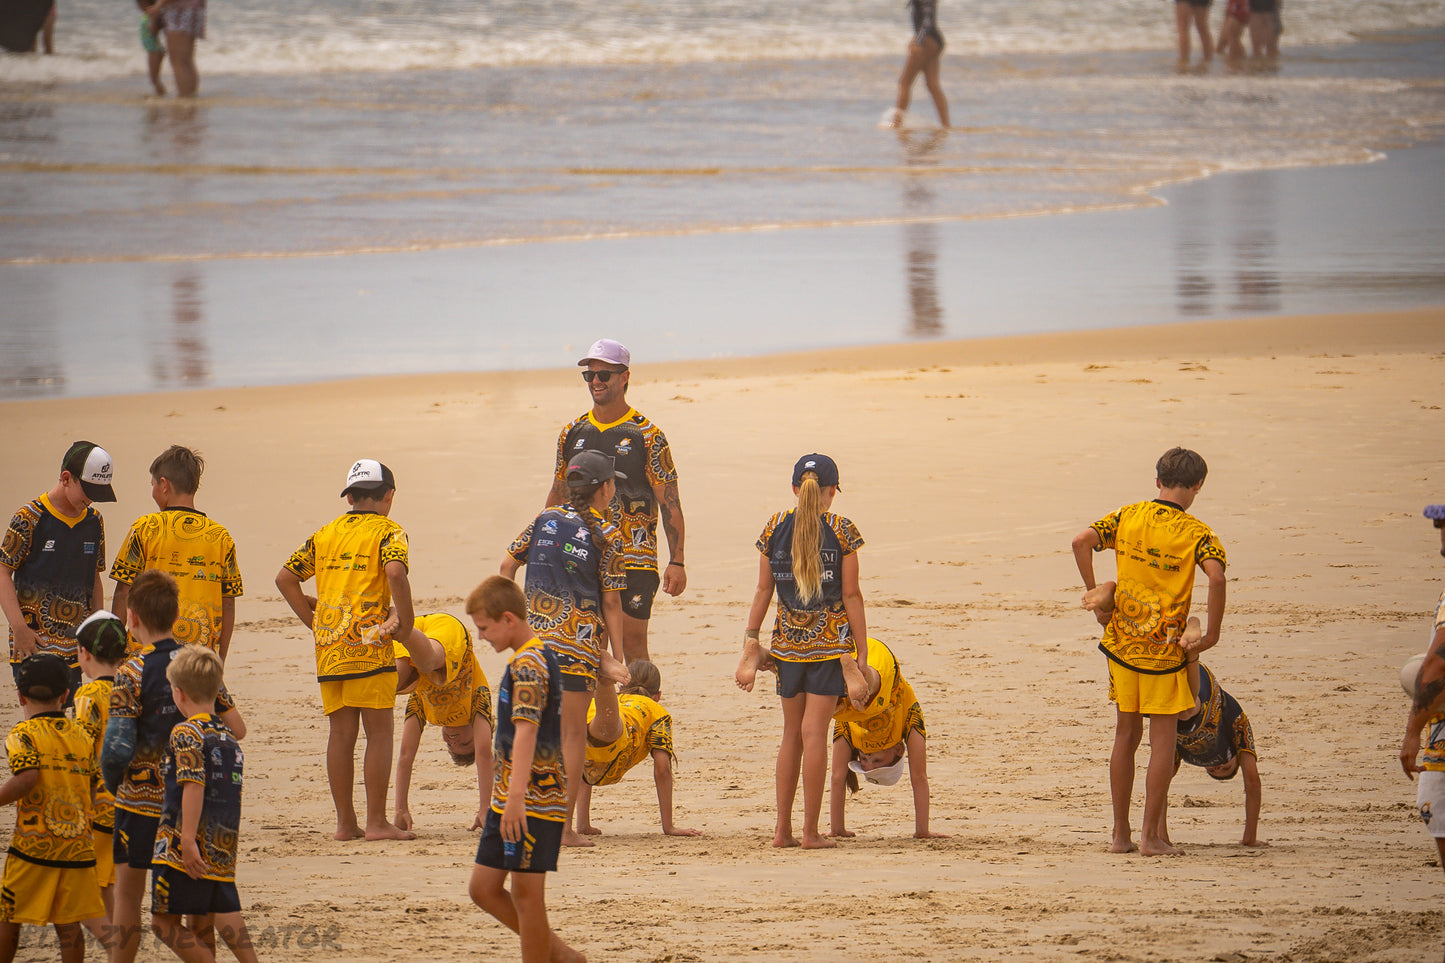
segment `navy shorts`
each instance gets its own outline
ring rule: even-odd
[[[142,815],[118,808],[114,809],[115,821],[112,848],[115,864],[150,870],[154,856],[154,846],[160,820],[158,816]]]
[[[543,873],[555,871],[561,846],[561,838],[565,823],[528,816],[526,836],[516,843],[505,843],[500,832],[500,814],[493,809],[489,809],[480,840],[475,862],[480,865],[509,872]]]
[[[184,871],[169,865],[158,864],[154,866],[152,888],[152,912],[167,915],[200,915],[240,912],[241,906],[235,882],[192,878]]]
[[[660,576],[657,570],[649,569],[627,569],[626,574],[626,588],[622,594],[622,605],[624,614],[634,619],[643,620],[650,619],[653,602],[660,586]]]
[[[840,697],[846,697],[847,689],[841,669],[841,662],[839,657],[822,661],[798,662],[775,659],[777,675],[777,694],[783,698],[791,698],[804,693]]]

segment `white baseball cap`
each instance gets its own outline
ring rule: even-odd
[[[112,458],[106,450],[88,441],[77,441],[67,451],[62,463],[62,470],[68,471],[81,486],[87,497],[94,502],[115,502],[116,498],[112,486]]]
[[[346,487],[341,494],[345,496],[348,492],[357,491],[362,492],[383,491],[395,488],[394,476],[389,468],[378,461],[371,459],[360,459],[354,463],[348,474]]]
[[[906,755],[890,766],[880,767],[870,770],[864,770],[857,760],[849,761],[849,768],[858,775],[870,782],[878,785],[891,786],[898,782],[906,767]]]
[[[630,351],[619,342],[608,339],[599,339],[592,344],[586,356],[578,361],[578,366],[586,366],[589,361],[595,360],[610,364],[630,367]]]

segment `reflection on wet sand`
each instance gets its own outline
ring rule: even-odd
[[[939,337],[944,330],[943,310],[937,283],[937,259],[939,228],[936,222],[911,221],[904,225],[906,284],[909,301],[907,336],[915,338]],[[929,217],[937,214],[934,202],[935,195],[928,182],[928,174],[911,170],[937,165],[937,150],[947,137],[947,129],[937,129],[926,132],[900,129],[896,134],[904,151],[904,164],[911,169],[905,180],[903,194],[903,213],[910,218]]]
[[[212,375],[209,344],[207,339],[204,290],[199,271],[190,265],[178,270],[171,283],[171,330],[168,336],[155,338],[149,346],[152,386],[156,388],[188,388],[209,385]]]
[[[1197,191],[1181,193],[1176,202],[1178,211],[1175,221],[1175,286],[1177,309],[1181,317],[1209,317],[1235,313],[1262,314],[1280,311],[1282,303],[1274,175],[1264,173],[1250,177],[1221,177],[1202,182]]]

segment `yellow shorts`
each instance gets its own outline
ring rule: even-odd
[[[374,675],[337,681],[324,681],[320,683],[324,714],[329,715],[342,707],[378,709],[393,708],[397,698],[397,675],[393,672],[384,672]]]
[[[1187,672],[1183,670],[1165,675],[1139,673],[1108,658],[1109,675],[1109,699],[1117,704],[1119,711],[1155,715],[1173,715],[1193,708],[1194,700],[1189,687]]]
[[[75,923],[106,915],[94,867],[65,868],[45,866],[30,862],[12,853],[7,857],[0,889],[0,922],[6,922],[38,925]]]
[[[113,832],[93,828],[94,842],[96,853],[96,874],[99,885],[103,888],[113,886],[115,879],[115,868],[113,846]]]

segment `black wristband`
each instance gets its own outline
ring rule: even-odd
[[[668,564],[669,567],[674,566],[681,568],[685,568],[684,564],[680,562],[674,561],[670,561]]]

